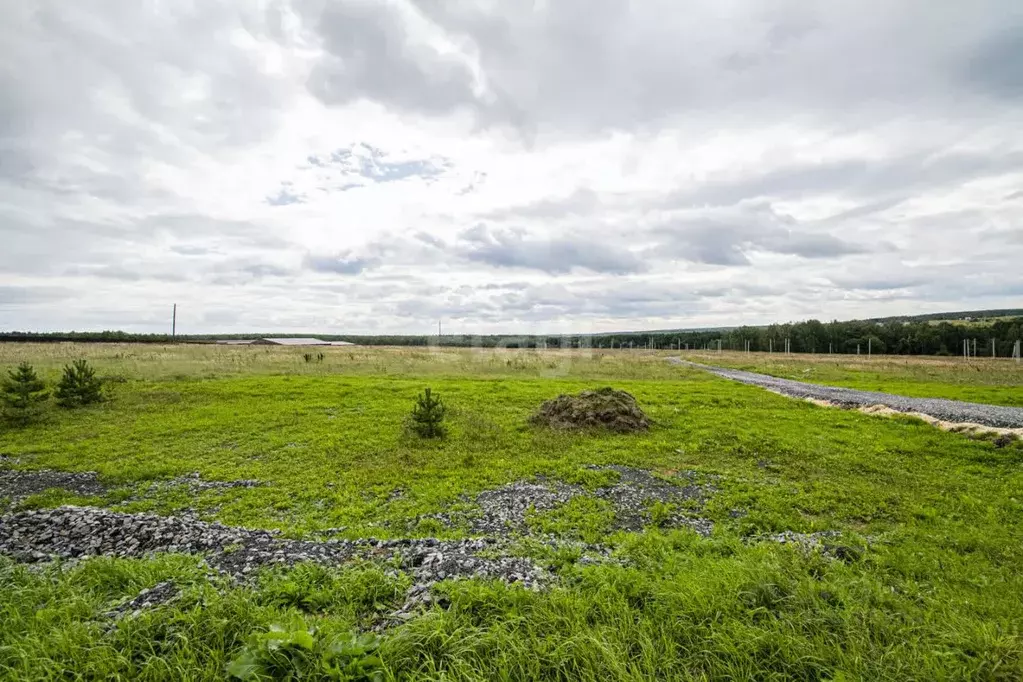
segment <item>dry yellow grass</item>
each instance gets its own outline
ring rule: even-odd
[[[51,380],[57,377],[62,367],[75,359],[86,358],[101,375],[128,379],[211,378],[244,374],[336,374],[434,376],[441,375],[528,376],[543,378],[568,377],[665,378],[676,376],[679,372],[664,361],[665,354],[652,351],[487,349],[419,347],[322,347],[238,346],[203,344],[66,343],[0,343],[0,370],[25,361],[32,363],[43,377]],[[321,352],[324,360],[316,359]]]

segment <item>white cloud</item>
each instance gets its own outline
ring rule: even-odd
[[[442,316],[452,332],[559,331],[766,322],[805,316],[846,317],[1018,304],[1023,208],[1023,142],[1016,131],[1023,92],[1014,65],[1023,57],[1023,26],[1010,3],[993,0],[934,11],[931,3],[782,5],[595,1],[481,3],[468,0],[283,0],[135,3],[42,1],[5,4],[0,34],[0,329],[164,329],[171,302],[179,303],[179,329],[186,331],[278,330],[424,333]]]

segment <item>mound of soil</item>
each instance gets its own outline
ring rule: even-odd
[[[639,407],[634,397],[627,392],[608,387],[584,391],[576,395],[561,395],[554,399],[544,402],[537,413],[530,418],[530,424],[558,429],[604,429],[617,433],[628,433],[648,430],[650,421]]]

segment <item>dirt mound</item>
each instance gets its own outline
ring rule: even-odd
[[[618,433],[645,431],[649,428],[650,423],[632,395],[627,392],[607,387],[594,390],[583,391],[577,395],[561,395],[554,399],[544,402],[538,411],[530,419],[530,424],[559,429],[604,429]]]

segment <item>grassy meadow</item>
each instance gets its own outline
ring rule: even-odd
[[[589,465],[622,464],[667,473],[689,469],[715,487],[699,515],[715,523],[712,536],[650,527],[639,533],[612,532],[604,510],[582,506],[534,516],[535,527],[565,539],[612,546],[614,561],[590,565],[573,552],[524,537],[516,550],[545,562],[559,578],[552,588],[536,591],[495,582],[454,580],[439,587],[448,600],[379,633],[379,680],[1023,680],[1023,449],[939,431],[911,418],[882,418],[815,406],[665,362],[669,352],[457,350],[101,344],[0,344],[0,369],[28,360],[51,385],[66,362],[86,357],[105,379],[106,402],[72,411],[49,406],[38,423],[0,430],[0,467],[98,472],[110,491],[85,499],[55,489],[0,505],[7,512],[72,503],[172,515],[191,509],[203,519],[315,539],[331,528],[334,537],[462,537],[468,529],[440,524],[432,515],[465,505],[480,491],[540,475],[595,486]],[[273,625],[296,638],[272,676],[284,679],[375,679],[369,668],[328,666],[332,645],[369,630],[401,603],[406,577],[378,564],[267,570],[242,585],[208,573],[196,556],[163,555],[145,559],[107,559],[25,566],[0,557],[0,679],[223,680],[229,663]],[[1015,363],[950,360],[790,358],[689,353],[687,359],[872,390],[1023,406],[1023,371]],[[547,398],[605,384],[631,392],[655,424],[646,434],[553,433],[526,425],[528,416]],[[443,442],[420,442],[402,429],[416,394],[429,385],[448,405],[450,434]],[[181,599],[114,622],[107,614],[113,607],[166,579],[183,588]],[[838,531],[851,552],[840,559],[767,539],[780,532]],[[187,491],[152,484],[194,472],[209,480],[257,479],[258,487]]]
[[[796,354],[691,351],[682,353],[686,359],[705,364],[747,370],[784,378],[864,390],[885,392],[912,397],[930,397],[1009,406],[1023,407],[1023,363],[1007,358],[978,357],[974,358],[928,356]]]

